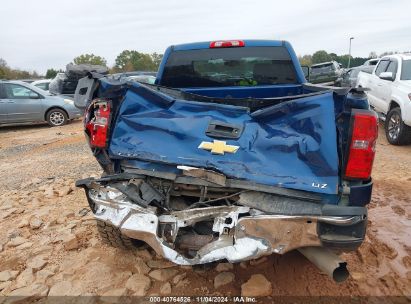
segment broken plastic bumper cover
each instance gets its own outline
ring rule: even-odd
[[[119,228],[123,234],[131,238],[144,241],[156,251],[156,253],[177,264],[184,265],[202,264],[224,259],[230,262],[236,262],[253,259],[274,253],[283,254],[289,251],[303,247],[324,246],[322,239],[324,234],[332,244],[332,238],[343,244],[348,242],[348,249],[352,242],[360,244],[364,238],[367,212],[364,207],[348,207],[324,205],[322,214],[289,215],[268,213],[245,205],[217,206],[188,209],[157,215],[157,207],[149,205],[144,205],[132,200],[120,190],[113,187],[111,183],[103,185],[98,180],[89,179],[76,182],[76,186],[84,188],[95,218]],[[175,246],[179,239],[179,230],[205,220],[213,220],[212,230],[209,241],[202,243],[208,237],[204,235],[196,241],[201,244],[194,256],[188,257],[177,250]],[[360,225],[365,229],[358,232],[358,238],[352,237],[353,233],[349,229]],[[350,237],[338,234],[340,229],[348,233]],[[167,231],[167,236],[162,232]]]

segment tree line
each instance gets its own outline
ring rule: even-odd
[[[152,53],[151,54],[139,52],[135,50],[124,50],[116,57],[114,66],[109,67],[110,73],[116,73],[134,71],[157,71],[164,54]],[[28,79],[26,78],[36,79],[44,77],[48,79],[54,78],[59,72],[64,72],[63,70],[51,68],[47,70],[46,75],[40,75],[35,71],[28,71],[10,68],[4,59],[0,58],[0,79]],[[346,67],[348,66],[349,55],[338,55],[334,53],[329,53],[324,50],[320,50],[310,55],[309,54],[298,57],[301,64],[302,65],[310,66],[317,63],[325,62],[334,60]],[[104,57],[92,54],[83,54],[76,57],[69,63],[80,64],[87,64],[100,65],[108,67],[107,61]],[[351,57],[350,66],[353,67],[362,65],[366,60],[392,54],[399,53],[397,52],[384,52],[378,56],[375,52],[371,52],[368,57]]]
[[[156,71],[158,68],[163,56],[162,54],[153,53],[151,54],[142,53],[135,50],[124,50],[116,57],[114,66],[110,67],[110,72],[114,73],[136,71]],[[107,60],[103,57],[97,55],[91,54],[84,54],[74,58],[72,63],[77,64],[87,64],[107,66]]]
[[[93,54],[83,54],[76,57],[69,63],[80,64],[84,64],[101,65],[109,68],[109,73],[115,73],[135,71],[157,71],[160,63],[163,57],[163,54],[159,54],[155,52],[150,54],[139,52],[135,50],[124,50],[116,57],[114,65],[110,67],[107,65],[107,61],[104,57]],[[59,72],[65,72],[60,69],[49,68],[44,75],[40,75],[35,71],[30,72],[18,69],[12,69],[4,59],[0,58],[0,79],[36,79],[44,77],[48,79],[54,78]]]
[[[0,79],[21,79],[36,78],[40,78],[41,76],[35,71],[30,72],[28,71],[18,69],[14,69],[8,66],[7,62],[4,59],[0,58]]]
[[[144,53],[139,52],[135,50],[124,50],[116,57],[114,66],[109,67],[109,73],[115,73],[137,71],[157,71],[163,56],[163,54],[159,54],[155,52],[150,54]],[[108,68],[107,61],[104,57],[96,55],[91,53],[92,54],[83,54],[76,57],[69,63],[80,64],[84,64],[99,65],[104,66]],[[52,69],[48,69],[46,73],[46,78],[54,78],[59,71]]]

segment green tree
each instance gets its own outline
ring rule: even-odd
[[[55,78],[57,74],[59,71],[52,68],[50,69],[48,69],[45,76],[46,79],[51,79]]]
[[[7,63],[3,58],[0,58],[0,79],[3,79],[7,77],[8,68]]]
[[[156,70],[156,64],[153,60],[152,56],[148,54],[141,53],[137,51],[133,50],[124,50],[116,57],[115,62],[115,68],[121,71],[151,71]],[[155,59],[158,60],[157,56]]]
[[[347,66],[348,68],[349,55],[347,54],[348,55],[344,55],[338,56],[338,60],[337,60],[341,65],[342,63],[342,66],[346,68]],[[356,66],[354,64],[353,58],[351,58],[350,67]]]
[[[150,55],[155,65],[156,69],[157,70],[163,58],[163,54],[159,54],[155,52]]]
[[[363,65],[366,60],[368,60],[368,58],[358,57],[351,57],[350,64],[350,68]],[[344,55],[338,56],[336,61],[340,63],[345,68],[347,68],[348,67],[349,55],[348,54]]]
[[[79,56],[78,56],[73,59],[74,64],[87,64],[98,65],[107,66],[107,62],[105,58],[92,54],[83,54]]]
[[[332,57],[324,50],[320,50],[316,52],[312,55],[312,64],[314,64],[331,61],[332,59]]]
[[[309,55],[298,56],[299,61],[302,66],[311,66],[312,64],[312,57],[313,56]]]
[[[338,57],[340,56],[336,55],[338,54],[332,53],[327,54],[330,56],[331,60],[336,61],[338,61]]]
[[[0,66],[0,79],[5,79],[6,77],[6,72],[4,67]]]

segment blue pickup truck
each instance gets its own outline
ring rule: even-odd
[[[377,116],[370,108],[364,92],[358,89],[325,87],[306,83],[302,69],[291,45],[287,41],[245,40],[232,40],[194,43],[170,46],[165,53],[154,84],[119,81],[93,72],[79,81],[74,103],[85,110],[85,135],[94,155],[104,171],[103,177],[79,180],[76,184],[84,189],[103,240],[115,246],[130,248],[144,244],[150,246],[160,255],[180,265],[202,264],[224,259],[237,262],[272,254],[282,254],[297,249],[338,282],[349,276],[344,263],[334,252],[355,250],[364,240],[367,221],[366,205],[370,202],[372,187],[371,173],[377,136]]]

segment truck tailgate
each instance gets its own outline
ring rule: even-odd
[[[208,169],[218,171],[230,178],[245,180],[255,183],[316,192],[327,194],[336,194],[339,180],[337,144],[333,94],[329,92],[314,96],[297,99],[256,111],[252,113],[246,108],[220,104],[171,99],[165,96],[139,93],[138,90],[128,90],[118,113],[111,135],[109,154],[111,158],[130,163],[133,159],[148,163],[165,164],[174,166],[183,165]],[[224,126],[233,126],[238,129],[236,138],[222,138],[217,134],[206,134],[214,124],[220,125],[222,131],[226,130]],[[225,154],[213,154],[218,148]]]

